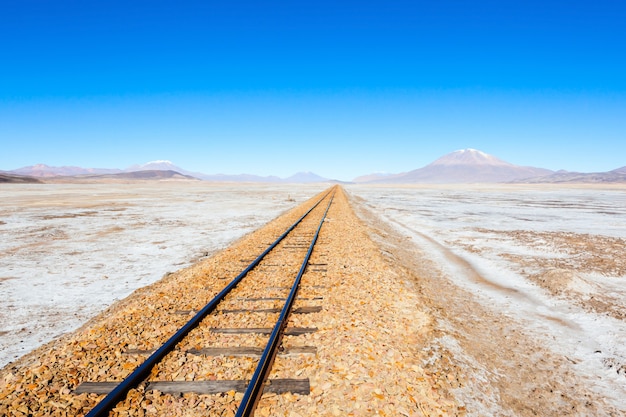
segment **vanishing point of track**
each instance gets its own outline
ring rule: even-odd
[[[183,392],[188,389],[194,392],[214,393],[232,390],[244,390],[244,395],[238,407],[236,416],[252,416],[263,391],[269,389],[275,392],[289,392],[308,393],[308,380],[267,380],[277,352],[282,349],[281,342],[285,333],[296,335],[316,330],[309,328],[286,328],[291,312],[302,313],[319,311],[321,307],[315,306],[294,311],[293,306],[299,291],[301,280],[307,269],[325,219],[334,197],[335,186],[317,200],[304,214],[273,242],[210,301],[198,312],[181,312],[194,314],[192,318],[156,350],[148,352],[150,356],[127,377],[122,382],[102,383],[83,383],[75,392],[108,393],[87,415],[88,417],[105,416],[134,388],[146,383],[146,389],[159,389],[165,392]],[[269,334],[265,347],[243,347],[224,349],[207,347],[196,353],[211,355],[219,354],[239,356],[261,354],[252,376],[247,381],[235,381],[147,382],[153,369],[193,330],[203,325],[203,319],[212,314],[224,315],[224,322],[236,320],[237,313],[263,314],[264,327],[252,328],[228,327],[212,328],[211,331],[236,334],[246,333]],[[236,300],[233,289],[245,287],[253,290],[254,296],[247,296],[244,302],[256,301],[281,300],[283,304],[281,308],[259,309],[228,309]],[[269,286],[253,279],[245,279],[254,270],[269,270],[273,278]],[[314,347],[302,346],[296,347],[292,351],[304,353],[314,351]],[[319,300],[321,296],[312,299]]]

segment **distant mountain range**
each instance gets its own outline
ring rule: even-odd
[[[398,174],[389,174],[375,173],[354,178],[353,183],[370,184],[403,184],[426,183],[434,184],[457,183],[626,183],[626,166],[608,172],[592,173],[582,173],[563,171],[556,172],[542,168],[515,165],[478,150],[472,149],[463,149],[448,154],[421,168]],[[200,180],[216,182],[298,183],[340,182],[325,178],[311,172],[301,172],[286,178],[245,174],[234,175],[216,174],[212,175],[188,171],[165,160],[159,160],[140,165],[134,165],[124,170],[95,168],[84,168],[71,166],[55,167],[40,164],[5,172],[0,171],[0,182],[24,182],[108,180]]]
[[[85,168],[72,166],[54,167],[43,164],[36,164],[38,165],[29,166],[10,171],[7,172],[14,174],[34,177],[39,178],[46,178],[60,176],[96,175],[103,174],[112,174],[125,172],[123,170],[115,169]]]
[[[550,183],[554,184],[565,183],[626,183],[626,166],[609,172],[586,173],[563,171],[564,170],[558,171],[546,176],[527,178],[523,180],[513,182],[530,183]]]
[[[40,164],[24,167],[10,171],[0,171],[5,178],[0,178],[0,182],[37,182],[54,180],[54,181],[123,180],[156,180],[175,179],[202,180],[216,182],[245,182],[268,183],[301,183],[334,182],[334,181],[320,176],[311,172],[300,172],[284,179],[276,176],[260,176],[248,174],[231,175],[221,174],[208,175],[203,173],[188,171],[166,160],[158,160],[139,165],[133,165],[124,170],[99,168],[85,168],[73,166],[56,167]]]

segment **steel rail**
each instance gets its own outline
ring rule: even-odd
[[[147,378],[155,365],[167,354],[174,348],[177,343],[181,340],[204,319],[204,317],[213,311],[222,300],[252,269],[256,267],[267,254],[273,249],[307,216],[332,192],[332,189],[322,197],[279,237],[260,255],[253,261],[219,293],[169,339],[128,376],[122,381],[85,416],[88,417],[103,417],[108,416],[108,412],[133,388],[137,387],[141,382]]]
[[[257,404],[263,392],[264,385],[277,353],[289,315],[299,288],[300,281],[305,271],[323,224],[334,198],[334,192],[327,206],[298,273],[291,288],[289,295],[283,307],[266,346],[240,404],[235,417],[246,417],[253,416]]]

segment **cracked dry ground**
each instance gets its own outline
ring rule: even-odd
[[[339,189],[319,237],[326,253],[326,270],[316,283],[325,285],[321,312],[291,317],[289,326],[318,327],[318,332],[304,336],[298,344],[318,347],[315,356],[290,357],[287,367],[276,361],[281,377],[310,378],[311,395],[285,394],[266,394],[258,405],[256,416],[394,416],[483,415],[494,408],[487,403],[495,400],[502,415],[594,415],[598,411],[585,387],[567,385],[567,365],[547,355],[519,332],[512,338],[505,325],[444,278],[419,250],[409,244]],[[294,209],[212,257],[166,277],[119,302],[75,332],[42,347],[0,371],[0,416],[80,416],[88,412],[102,396],[72,393],[81,382],[120,380],[138,366],[142,358],[124,353],[133,349],[152,349],[165,340],[188,319],[170,312],[197,308],[205,303],[246,265],[240,261],[252,259],[301,215],[304,205]],[[215,395],[186,394],[175,396],[136,389],[110,415],[121,416],[233,416],[242,394],[233,392]],[[157,367],[158,379],[191,380],[238,378],[237,370],[216,371],[215,362],[228,362],[230,358],[189,357],[181,347],[168,358],[167,365]],[[222,339],[223,344],[261,344],[262,338],[247,335],[247,339]],[[186,347],[204,347],[205,340],[191,340]],[[457,351],[449,352],[450,339],[456,340]],[[510,370],[513,376],[507,377],[498,372]],[[527,349],[532,358],[523,356]]]

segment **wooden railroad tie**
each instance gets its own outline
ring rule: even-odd
[[[245,392],[249,381],[243,380],[223,380],[219,381],[161,381],[147,382],[145,390],[156,390],[168,394],[181,395],[185,393],[210,394],[224,393],[230,391]],[[308,378],[304,379],[273,379],[266,382],[264,389],[264,393],[274,393],[278,394],[287,393],[294,393],[304,395],[310,395],[310,384]],[[74,391],[75,394],[89,393],[102,394],[107,394],[113,390],[120,382],[82,382]]]
[[[261,356],[264,349],[260,347],[242,347],[212,347],[197,349],[190,349],[185,352],[196,355],[217,356],[239,356],[250,357]],[[317,350],[315,346],[293,346],[279,350],[278,355],[285,356],[300,354],[316,354]],[[151,355],[156,350],[129,349],[122,353],[129,355],[137,354],[142,355]]]
[[[220,312],[224,314],[231,313],[280,313],[282,309],[280,308],[268,308],[266,309],[241,309],[221,310]],[[297,314],[307,314],[314,313],[322,311],[322,306],[306,306],[304,307],[300,307],[293,310],[292,313]],[[198,313],[194,310],[178,310],[173,313],[175,314],[184,315],[188,315]]]
[[[254,302],[261,301],[283,301],[287,299],[284,297],[271,297],[249,298],[245,298],[241,297],[237,300]],[[323,297],[319,296],[315,296],[317,297],[308,298],[304,297],[305,298],[298,297],[298,300],[304,300],[308,301],[313,300],[323,300]]]
[[[265,309],[241,309],[221,310],[220,312],[224,314],[233,313],[280,313],[283,308],[269,308]],[[304,307],[295,308],[292,312],[294,314],[307,314],[314,313],[322,311],[322,306],[308,306]]]
[[[271,334],[274,328],[212,328],[209,330],[215,333],[232,334]],[[295,336],[309,333],[313,333],[317,331],[317,328],[307,328],[294,327],[290,328],[286,328],[283,335],[291,335]]]
[[[212,347],[214,348],[193,349],[186,351],[191,354],[213,356],[261,356],[264,350],[263,348],[257,347],[232,347],[218,348]],[[282,356],[301,354],[315,354],[317,351],[316,347],[312,346],[294,346],[279,350],[278,354]]]
[[[311,288],[318,289],[323,289],[328,288],[324,285],[300,285],[300,289],[307,289]],[[268,290],[289,290],[292,288],[289,286],[269,286],[265,288]]]

